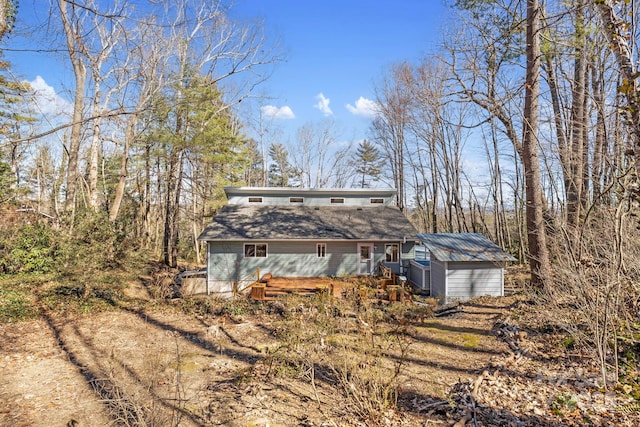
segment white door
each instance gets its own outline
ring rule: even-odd
[[[369,243],[358,243],[358,274],[368,275],[373,273],[373,269],[374,265],[373,256],[374,249],[373,244]]]

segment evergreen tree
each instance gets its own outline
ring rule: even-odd
[[[4,162],[4,167],[9,169],[3,173],[8,174],[1,184],[8,187],[12,192],[16,190],[21,181],[20,170],[20,162],[25,152],[25,143],[14,142],[23,136],[24,126],[34,122],[35,118],[29,114],[27,106],[27,96],[32,91],[28,83],[16,81],[9,75],[10,63],[0,59],[0,162]]]
[[[354,156],[354,162],[356,166],[356,171],[359,176],[361,176],[361,187],[363,188],[367,186],[367,177],[371,177],[374,181],[378,179],[382,172],[382,168],[384,161],[378,149],[373,144],[366,140],[362,140],[359,144],[356,152]]]
[[[298,176],[297,170],[291,164],[289,160],[289,153],[283,144],[271,144],[269,148],[269,157],[271,158],[272,162],[269,168],[269,186],[276,187],[285,187],[292,186],[292,180]]]

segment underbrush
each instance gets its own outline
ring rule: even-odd
[[[39,317],[43,310],[49,315],[64,316],[92,313],[115,309],[129,302],[124,293],[127,283],[133,280],[138,280],[140,264],[132,259],[128,264],[119,268],[102,271],[97,271],[93,268],[83,269],[75,268],[59,272],[42,273],[38,272],[10,274],[0,275],[0,323],[9,323],[22,321]]]
[[[328,384],[343,396],[341,408],[345,415],[370,425],[382,425],[397,422],[399,415],[397,404],[400,391],[401,378],[411,344],[410,327],[391,320],[395,315],[391,312],[402,311],[399,304],[389,306],[371,302],[348,300],[338,300],[319,295],[312,298],[291,297],[267,303],[264,308],[280,318],[273,322],[273,331],[278,343],[265,349],[266,358],[254,367],[254,375],[261,377],[281,377],[301,380],[310,384],[314,392],[318,407],[322,406],[318,383]]]
[[[28,274],[0,275],[0,323],[13,323],[39,317],[39,309],[36,292],[38,288],[48,281],[52,275],[47,275],[27,273]]]
[[[264,308],[259,302],[249,300],[244,298],[228,300],[206,296],[191,296],[174,300],[172,303],[186,314],[204,317],[219,317],[223,316],[234,317],[240,317],[244,315],[255,315]]]

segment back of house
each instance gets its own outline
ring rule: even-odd
[[[314,277],[367,275],[375,273],[378,263],[382,262],[397,273],[404,274],[413,255],[417,231],[399,209],[394,205],[395,189],[316,189],[253,187],[226,187],[225,191],[229,202],[218,213],[198,238],[207,243],[207,292],[227,296],[257,279],[259,275],[270,274],[275,277]]]

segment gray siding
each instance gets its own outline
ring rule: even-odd
[[[497,266],[490,262],[448,262],[448,284],[447,289],[448,293],[447,297],[458,299],[468,299],[474,297],[486,295],[499,296],[503,296],[503,271],[501,267]]]
[[[231,282],[257,277],[256,270],[260,269],[261,275],[269,273],[277,277],[311,277],[357,275],[358,269],[358,255],[357,248],[358,242],[325,242],[319,241],[298,241],[254,242],[268,244],[268,253],[266,258],[247,258],[243,257],[244,249],[244,243],[255,243],[249,242],[210,241],[208,245],[208,274],[210,289],[223,287],[220,282]],[[384,242],[374,242],[374,266],[380,261],[384,260]],[[320,259],[316,255],[316,243],[326,243],[326,257]]]
[[[430,290],[430,267],[411,260],[410,267],[410,274],[409,278],[412,283],[416,286],[423,290]]]
[[[240,242],[208,242],[208,276],[210,280],[227,281],[236,281],[240,279],[239,268],[241,264],[243,251],[243,244]]]
[[[431,265],[430,282],[431,290],[430,294],[432,297],[439,298],[443,299],[447,297],[447,288],[446,284],[447,276],[447,271],[446,262],[442,262],[435,260],[432,256],[431,261]]]
[[[319,195],[309,194],[300,195],[296,194],[278,195],[263,195],[258,192],[254,195],[231,195],[228,201],[229,204],[276,205],[297,206],[360,206],[367,207],[386,206],[390,205],[391,199],[386,197],[366,195],[352,194]],[[249,197],[262,197],[262,203],[249,203]],[[303,203],[290,203],[290,197],[303,197]],[[337,204],[331,204],[331,198],[343,198],[345,203]],[[385,202],[381,204],[371,204],[371,198],[379,199],[382,198]]]

